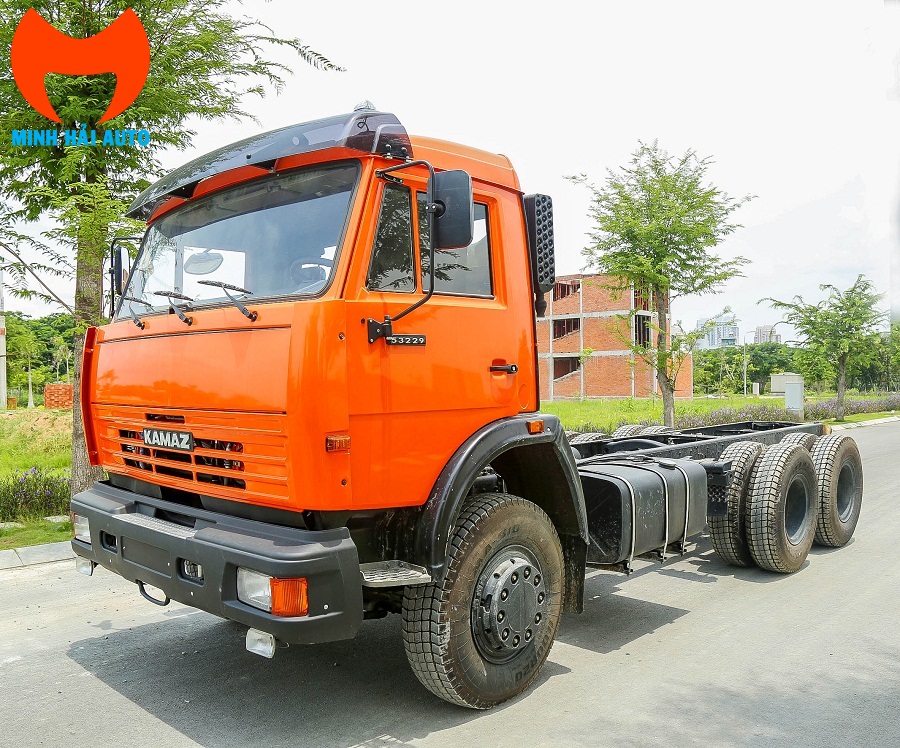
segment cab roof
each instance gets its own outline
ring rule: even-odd
[[[411,138],[397,117],[393,114],[364,109],[350,113],[298,124],[259,134],[223,147],[197,158],[172,171],[143,191],[125,213],[130,217],[148,219],[163,202],[172,197],[190,199],[201,182],[238,168],[252,166],[270,169],[281,158],[340,147],[396,159],[411,158],[426,160],[442,170],[463,169],[480,179],[519,191],[518,180],[510,162],[506,157],[466,146],[432,138],[419,137]]]

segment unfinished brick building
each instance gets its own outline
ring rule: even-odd
[[[650,323],[654,318],[648,301],[630,289],[617,294],[605,286],[609,280],[607,276],[578,274],[558,277],[553,291],[549,298],[546,316],[537,320],[540,390],[541,400],[586,397],[649,397],[659,390],[654,372],[628,349],[622,337],[637,342],[650,341],[653,331]],[[686,361],[679,374],[676,397],[690,397],[692,393],[692,362]]]

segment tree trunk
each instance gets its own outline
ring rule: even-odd
[[[81,393],[82,356],[86,327],[97,324],[101,321],[102,303],[102,272],[103,248],[90,245],[85,238],[79,237],[77,252],[75,300],[75,331],[74,348],[76,352],[74,372],[73,429],[71,482],[71,494],[73,495],[88,488],[102,478],[103,472],[101,468],[91,466],[88,461],[82,417],[80,391]]]
[[[837,394],[836,401],[836,420],[840,421],[844,421],[844,404],[846,384],[847,360],[847,355],[843,354],[838,359]]]
[[[658,315],[658,323],[656,353],[656,375],[663,401],[664,425],[674,428],[675,424],[675,377],[670,378],[670,368],[669,364],[670,354],[668,348],[669,314],[669,302],[667,293],[659,289],[653,289],[654,305]]]

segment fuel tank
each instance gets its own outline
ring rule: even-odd
[[[657,459],[639,455],[628,457],[620,456],[579,463],[579,471],[584,492],[590,536],[587,561],[592,564],[629,564],[634,556],[653,551],[700,533],[706,525],[707,492],[707,472],[701,464],[690,460]]]

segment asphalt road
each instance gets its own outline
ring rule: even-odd
[[[134,586],[99,568],[91,579],[75,573],[72,561],[0,571],[0,744],[7,746],[270,746],[693,746],[900,746],[900,575],[895,564],[900,528],[900,422],[853,430],[863,455],[866,484],[862,516],[854,540],[840,551],[815,548],[805,567],[791,577],[731,568],[719,561],[705,538],[685,557],[643,566],[631,577],[595,571],[588,580],[586,613],[565,616],[559,638],[536,685],[521,697],[489,712],[468,711],[439,701],[421,688],[405,664],[398,617],[367,623],[354,641],[282,650],[270,662],[243,650],[244,628],[176,604],[162,610],[141,599]]]

